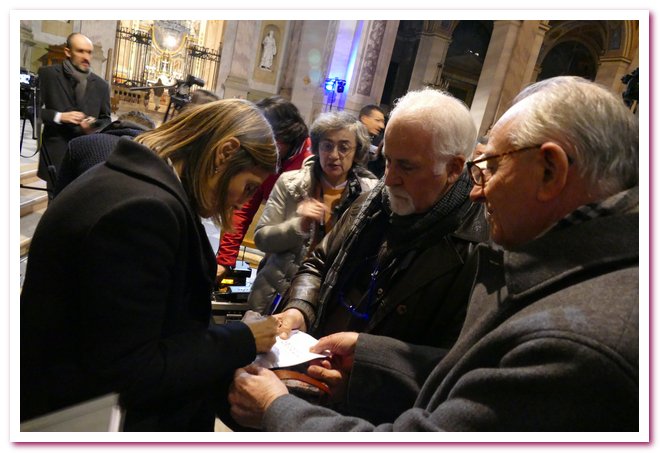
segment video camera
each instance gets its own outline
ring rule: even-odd
[[[23,68],[21,68],[20,77],[20,111],[21,119],[29,118],[32,114],[32,109],[39,83],[38,82],[38,76],[35,74],[30,72]]]
[[[633,106],[633,104],[639,101],[639,68],[636,68],[632,73],[624,75],[621,79],[621,82],[627,85],[626,89],[622,94],[623,99],[626,105],[629,107]]]
[[[185,105],[189,103],[191,98],[190,93],[190,88],[195,85],[202,87],[206,84],[204,80],[189,74],[185,80],[177,79],[175,85],[169,89],[170,99],[176,110],[180,109]]]

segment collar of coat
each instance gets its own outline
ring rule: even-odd
[[[199,218],[192,208],[188,197],[181,183],[167,162],[160,157],[147,147],[141,144],[134,142],[131,138],[125,137],[121,137],[115,148],[106,161],[107,166],[131,175],[135,177],[149,182],[169,192],[177,198],[187,209],[192,218]]]
[[[638,206],[638,188],[632,188],[624,196],[617,194],[601,204],[610,208],[602,211],[608,214],[552,230],[518,249],[504,251],[503,260],[505,280],[509,298],[515,300],[526,297],[530,293],[556,291],[558,286],[569,286],[594,276],[620,269],[639,265],[639,215],[635,207]]]

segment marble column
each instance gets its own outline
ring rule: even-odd
[[[361,36],[354,67],[350,79],[350,85],[344,106],[345,110],[355,114],[366,104],[379,104],[383,93],[384,86],[396,39],[399,21],[392,21],[379,20],[375,21],[364,21]]]
[[[241,20],[239,21],[227,21],[224,35],[223,52],[221,60],[218,78],[220,89],[217,90],[221,97],[226,98],[241,98],[246,99],[249,91],[249,77],[250,63],[254,57],[254,36],[258,36],[258,21]]]
[[[336,21],[308,20],[301,22],[299,42],[290,44],[296,47],[295,54],[295,64],[286,68],[283,89],[291,88],[291,100],[298,108],[301,114],[308,124],[312,122],[316,114],[321,111],[321,107],[323,103],[323,91],[322,87],[327,68],[330,55],[325,49],[334,43],[333,37],[335,33],[333,29],[337,26]],[[298,27],[294,24],[292,38],[297,34]]]
[[[535,27],[534,33],[531,42],[533,43],[529,48],[529,56],[523,77],[523,83],[525,86],[537,81],[540,68],[538,59],[546,34],[550,28],[548,21],[539,21],[538,26]]]
[[[425,30],[421,36],[408,90],[418,90],[431,83],[438,83],[440,79],[446,56],[451,41],[450,37]]]
[[[20,20],[20,66],[31,72],[36,72],[37,69],[32,67],[32,49],[36,43],[32,31],[32,21]]]
[[[285,63],[282,68],[283,74],[281,87],[279,89],[279,94],[288,99],[292,98],[294,82],[295,82],[296,78],[297,63],[299,58],[304,21],[300,20],[291,21],[291,30],[288,42],[287,53],[285,59]]]
[[[545,35],[549,28],[545,21],[531,20],[522,22],[518,35],[511,57],[506,77],[503,82],[502,90],[500,96],[497,109],[493,112],[493,116],[488,118],[484,118],[487,127],[495,122],[510,106],[513,100],[521,90],[535,81],[538,74],[535,70],[537,66],[539,55],[544,41]]]
[[[332,59],[337,42],[337,37],[340,26],[340,21],[332,20],[327,23],[325,31],[325,39],[322,49],[317,49],[319,61],[317,68],[320,69],[320,73],[315,73],[318,77],[318,81],[314,86],[314,91],[311,106],[311,110],[306,118],[310,125],[318,115],[326,110],[325,108],[328,102],[327,96],[328,96],[324,88],[325,84],[325,79],[329,74],[329,70],[332,64]]]
[[[626,85],[622,83],[621,78],[625,75],[632,71],[630,66],[631,60],[624,57],[604,57],[599,60],[599,65],[595,80],[595,82],[603,85],[609,88],[616,93],[621,93],[625,90]]]
[[[504,21],[495,21],[491,38],[471,107],[471,113],[480,135],[484,134],[491,125],[498,107],[505,79],[508,75],[510,61],[522,22],[518,20],[508,20]]]

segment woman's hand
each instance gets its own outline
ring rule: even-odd
[[[250,329],[255,341],[257,353],[264,353],[269,351],[275,343],[278,330],[278,320],[272,316],[265,317],[253,311],[247,311],[242,320]]]
[[[286,310],[282,313],[273,316],[279,321],[278,334],[282,339],[287,339],[290,337],[292,330],[300,330],[304,332],[306,331],[306,323],[303,314],[298,310],[294,308]]]
[[[301,218],[302,223],[301,224],[303,231],[307,231],[311,228],[312,222],[323,223],[325,215],[325,205],[316,199],[309,198],[299,202],[296,212]]]
[[[217,266],[216,279],[217,283],[219,284],[227,273],[229,269],[224,266],[218,264]]]

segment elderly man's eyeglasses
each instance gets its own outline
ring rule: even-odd
[[[341,156],[344,156],[355,150],[355,146],[354,146],[349,142],[345,142],[343,141],[335,144],[334,142],[325,140],[319,141],[319,151],[326,153],[330,153],[336,148]]]
[[[533,145],[531,146],[513,150],[499,154],[483,156],[475,160],[469,161],[466,164],[468,170],[474,183],[474,184],[482,186],[491,178],[494,172],[493,172],[488,168],[487,163],[489,160],[533,149],[540,148],[541,145]]]

